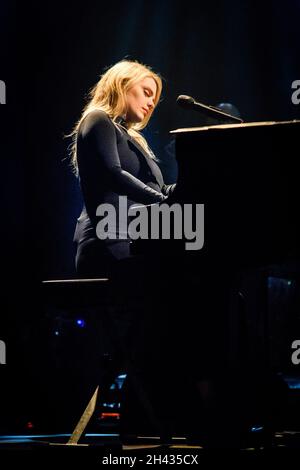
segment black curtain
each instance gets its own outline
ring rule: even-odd
[[[86,0],[80,3],[2,1],[1,6],[1,56],[0,79],[6,84],[6,104],[0,105],[1,126],[2,214],[1,244],[3,281],[2,286],[3,327],[0,337],[9,343],[7,359],[17,367],[4,372],[16,377],[27,359],[28,318],[38,318],[36,302],[38,286],[41,280],[74,276],[74,261],[73,232],[82,202],[77,181],[70,169],[68,157],[69,139],[64,138],[79,117],[88,91],[95,84],[105,67],[125,58],[137,59],[151,66],[163,76],[164,84],[162,99],[145,134],[158,157],[166,180],[170,183],[176,180],[177,168],[169,131],[175,128],[202,125],[200,115],[179,108],[176,104],[178,94],[188,94],[205,103],[215,105],[221,102],[229,102],[236,106],[245,121],[290,120],[300,117],[300,106],[292,102],[292,82],[300,79],[299,52],[300,0],[275,1],[225,0],[208,3],[173,0],[140,1],[136,0],[107,2]],[[20,376],[23,381],[27,380],[24,371]],[[39,351],[30,351],[33,358]]]

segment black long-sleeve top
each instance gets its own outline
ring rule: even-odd
[[[119,195],[127,195],[127,208],[136,203],[149,204],[163,202],[176,185],[165,185],[161,171],[155,160],[151,159],[137,141],[130,136],[125,128],[119,124],[112,121],[106,113],[100,110],[96,110],[89,113],[80,124],[77,137],[77,155],[80,183],[84,201],[84,208],[78,220],[74,239],[80,244],[90,239],[96,239],[96,226],[99,219],[96,215],[96,209],[100,204],[109,203],[115,207],[117,218],[119,218]]]

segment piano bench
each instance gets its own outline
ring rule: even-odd
[[[129,358],[126,340],[127,325],[123,318],[124,310],[131,313],[130,308],[137,309],[136,305],[130,304],[130,297],[116,296],[114,280],[107,278],[95,278],[93,279],[76,279],[46,280],[42,282],[42,296],[49,322],[57,321],[57,330],[62,326],[65,330],[65,334],[61,334],[57,331],[58,336],[50,339],[53,343],[57,341],[53,347],[55,358],[54,362],[51,366],[52,381],[60,384],[60,394],[56,401],[61,402],[61,394],[67,395],[67,402],[62,407],[78,407],[78,400],[81,404],[80,408],[83,413],[70,438],[70,443],[75,444],[84,432],[87,425],[94,412],[97,400],[102,403],[110,387],[120,373],[128,374],[135,396],[142,406],[150,423],[160,430],[161,425],[157,419],[154,410]],[[76,382],[71,395],[68,391],[70,384],[67,379],[66,392],[61,391],[60,375],[65,380],[71,369],[71,379],[75,377]],[[76,393],[74,389],[79,387],[80,391]],[[86,326],[85,331],[79,326]],[[85,380],[79,378],[84,374]],[[78,409],[75,416],[79,418]],[[79,325],[79,321],[87,324]],[[98,370],[99,366],[106,370]],[[87,405],[86,410],[82,408]]]

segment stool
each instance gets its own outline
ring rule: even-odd
[[[122,366],[127,374],[137,398],[140,402],[152,427],[161,435],[162,433],[162,427],[155,415],[153,407],[148,398],[143,386],[137,377],[133,368],[125,347],[122,334],[118,325],[113,316],[114,282],[112,279],[104,278],[93,278],[91,279],[75,279],[53,280],[46,280],[42,282],[43,298],[47,305],[55,309],[61,309],[68,313],[71,317],[82,309],[88,309],[98,314],[99,322],[101,321],[105,333],[110,339],[111,344],[120,350],[121,362],[118,366]],[[94,390],[87,406],[83,413],[70,438],[68,444],[77,444],[93,414],[95,409],[97,400],[104,387],[106,387],[112,383],[112,370],[108,370],[104,376],[102,382]]]

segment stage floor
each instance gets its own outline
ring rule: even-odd
[[[189,443],[186,438],[176,437],[171,438],[166,442],[161,442],[160,437],[150,436],[135,436],[130,443],[123,444],[118,433],[105,434],[86,434],[77,445],[66,445],[71,434],[0,435],[0,447],[1,461],[4,456],[6,461],[12,463],[49,463],[53,464],[64,463],[69,465],[75,463],[94,465],[125,465],[129,468],[144,464],[152,465],[175,464],[205,464],[219,461],[220,457],[231,462],[235,460],[241,462],[272,461],[288,463],[292,457],[299,458],[300,454],[300,431],[278,431],[274,436],[272,441],[264,445],[255,431],[249,441],[239,448],[232,449],[219,447],[213,448],[208,448],[200,443]]]

